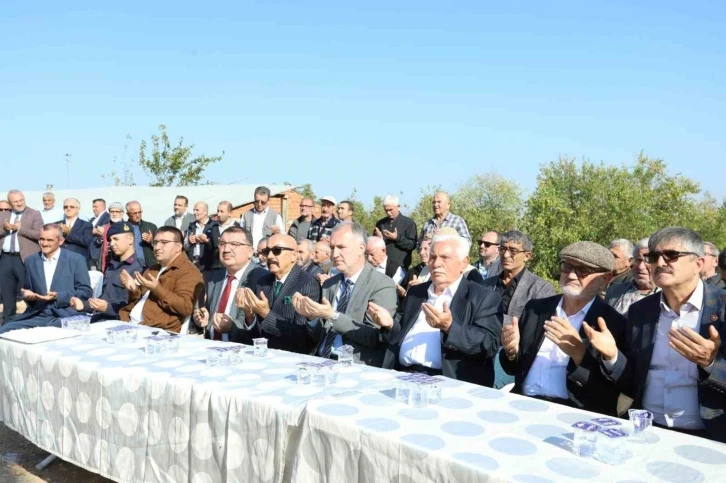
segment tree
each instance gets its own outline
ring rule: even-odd
[[[295,187],[294,190],[306,198],[309,198],[315,201],[317,199],[312,187],[311,183],[307,183],[300,186]]]
[[[141,142],[139,154],[139,163],[147,174],[154,178],[149,186],[192,186],[200,184],[204,172],[209,165],[222,159],[224,152],[220,156],[210,157],[202,155],[192,158],[192,151],[195,145],[184,146],[182,137],[176,146],[172,146],[166,131],[166,125],[159,125],[160,135],[151,135],[151,141],[152,147],[150,155],[147,155],[147,145],[145,139]]]

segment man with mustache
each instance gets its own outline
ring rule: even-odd
[[[646,259],[650,265],[654,283],[662,290],[632,305],[628,312],[626,339],[622,341],[601,324],[598,332],[586,325],[585,329],[593,347],[599,352],[603,372],[627,395],[633,398],[633,408],[642,408],[652,412],[656,425],[677,431],[726,443],[726,352],[721,344],[721,337],[726,336],[726,292],[703,282],[700,275],[704,262],[704,242],[698,234],[687,228],[669,227],[658,231],[650,237]]]
[[[611,284],[606,293],[605,298],[606,303],[614,308],[621,314],[626,315],[630,306],[636,302],[655,292],[657,289],[652,279],[650,266],[643,256],[648,252],[648,237],[639,241],[634,248],[632,262],[632,281],[616,284]]]
[[[619,393],[611,382],[601,372],[597,352],[590,344],[591,335],[584,332],[587,325],[610,329],[616,340],[623,342],[625,335],[625,318],[601,300],[597,293],[611,281],[614,259],[608,248],[589,241],[580,241],[565,247],[560,253],[560,284],[563,294],[531,301],[526,304],[521,318],[515,317],[503,327],[501,337],[503,349],[499,356],[502,367],[508,374],[516,376],[512,392],[577,408],[612,415],[617,415],[617,401]]]

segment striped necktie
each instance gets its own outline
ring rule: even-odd
[[[345,313],[354,284],[353,282],[348,279],[343,281],[342,288],[342,292],[339,297],[337,302],[335,311],[339,313]],[[326,334],[321,355],[323,358],[329,358],[332,352],[333,346],[337,334],[331,327]]]

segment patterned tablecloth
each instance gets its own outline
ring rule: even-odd
[[[275,350],[265,358],[247,357],[241,366],[207,369],[204,349],[215,342],[191,337],[182,338],[180,353],[148,356],[137,346],[108,345],[105,341],[104,324],[94,324],[90,335],[29,346],[0,339],[0,420],[37,445],[77,465],[119,481],[184,483],[237,482],[451,482],[514,481],[528,483],[580,481],[632,482],[726,482],[726,445],[655,429],[646,443],[627,443],[633,455],[623,464],[615,467],[571,455],[569,424],[596,415],[446,379],[441,403],[421,409],[411,408],[393,400],[395,372],[359,366],[345,370],[334,387],[297,386],[296,364],[314,358]]]

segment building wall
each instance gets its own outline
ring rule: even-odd
[[[294,220],[300,216],[299,204],[303,197],[302,195],[293,190],[290,190],[271,197],[268,204],[269,208],[274,210],[281,214],[287,231]],[[231,215],[235,218],[240,219],[243,214],[255,206],[250,202],[246,204],[234,207]],[[319,203],[316,202],[314,210],[314,216],[319,217],[321,212]],[[287,209],[283,211],[283,206]]]

